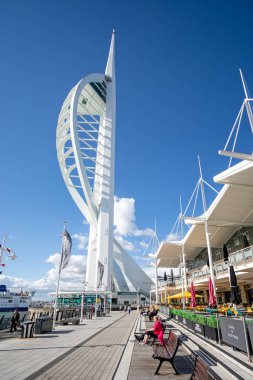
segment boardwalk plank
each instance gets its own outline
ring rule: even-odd
[[[96,380],[100,380],[111,379],[116,369],[128,340],[129,335],[132,329],[136,319],[136,314],[134,314],[129,316],[127,315],[110,326],[96,336],[92,338],[65,357],[50,368],[47,368],[43,373],[33,379],[43,380],[47,380],[51,379],[56,380],[75,380],[79,379]]]

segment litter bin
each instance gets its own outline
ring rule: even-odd
[[[49,332],[52,332],[53,326],[53,318],[48,316],[41,316],[41,317],[36,319],[35,324],[35,329],[34,333],[37,334],[41,334]]]
[[[21,338],[33,338],[33,333],[35,322],[36,321],[26,321],[22,323],[21,324]]]

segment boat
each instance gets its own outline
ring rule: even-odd
[[[32,296],[33,296],[35,292],[33,291],[23,291],[23,290],[15,292],[12,292],[7,289],[6,285],[0,285],[0,313],[3,312],[8,312],[13,311],[17,309],[19,311],[27,311],[30,305],[32,300]]]

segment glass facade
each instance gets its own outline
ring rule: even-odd
[[[253,245],[253,226],[251,227],[243,227],[237,230],[226,243],[225,241],[226,246],[229,254],[242,249],[248,246]],[[188,270],[192,270],[196,269],[201,268],[206,265],[209,266],[208,259],[208,253],[207,248],[204,248],[195,258],[194,260],[187,261]],[[223,248],[212,248],[212,258],[214,263],[220,260],[224,259],[224,255]]]

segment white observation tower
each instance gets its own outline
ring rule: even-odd
[[[91,74],[83,78],[69,93],[64,102],[59,116],[56,137],[57,154],[60,167],[66,185],[73,199],[90,225],[86,279],[90,291],[97,289],[98,263],[102,264],[104,271],[101,288],[103,290],[112,290],[112,283],[116,290],[126,291],[140,289],[144,294],[148,294],[152,283],[150,279],[123,249],[113,236],[114,200],[115,136],[116,85],[115,78],[115,35],[113,31],[106,69],[104,74]]]

